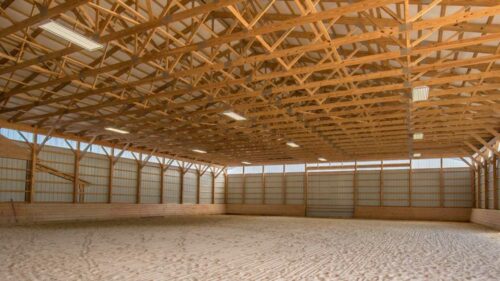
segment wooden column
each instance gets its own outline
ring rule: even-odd
[[[201,178],[199,169],[198,168],[196,173],[197,175],[196,196],[196,204],[200,204],[200,195],[201,189],[200,187],[201,181],[200,177]]]
[[[282,204],[285,205],[286,205],[286,195],[287,197],[286,188],[286,178],[285,169],[285,165],[283,165],[282,174],[282,179],[281,184],[282,182]]]
[[[109,164],[108,183],[108,203],[112,203],[113,184],[114,162],[115,164],[114,157],[114,148],[112,148],[111,151],[111,153],[109,157]]]
[[[142,170],[143,166],[139,161],[137,164],[137,172],[136,191],[136,204],[140,204],[141,202],[141,188]],[[141,157],[142,159],[142,155],[141,153]]]
[[[489,167],[489,160],[487,159],[485,159],[484,166],[484,190],[485,204],[484,202],[485,209],[489,209]]]
[[[478,203],[478,208],[483,208],[482,201],[482,187],[483,183],[482,178],[483,178],[481,175],[483,167],[482,163],[481,162],[478,166],[478,187],[477,191],[478,197],[477,201]]]
[[[36,168],[38,159],[37,154],[38,156],[38,143],[37,145],[38,139],[38,135],[35,128],[33,135],[33,141],[31,149],[31,159],[29,164],[30,168],[29,167],[28,184],[27,189],[25,195],[25,201],[28,203],[33,203],[34,201],[35,189],[35,182]]]
[[[242,177],[243,175],[242,184],[242,204],[245,204],[246,200],[246,179],[245,170],[245,166],[243,166],[243,173]]]
[[[358,195],[357,178],[357,161],[355,161],[355,163],[353,175],[353,207],[355,208],[357,205],[358,199]]]
[[[306,165],[304,172],[304,186],[303,190],[304,194],[303,196],[305,208],[304,207],[305,211],[304,216],[307,216],[308,197],[308,174],[307,167]]]
[[[476,178],[475,174],[476,174],[475,170],[471,167],[470,171],[471,185],[471,207],[473,208],[477,208],[476,193]],[[474,164],[473,162],[472,164]]]
[[[382,160],[381,163],[380,169],[379,186],[379,197],[380,201],[379,202],[379,206],[383,206],[383,167],[384,165]]]
[[[444,207],[444,183],[443,164],[443,158],[440,158],[440,162],[439,179],[439,203],[440,207]]]
[[[78,201],[78,195],[80,184],[79,179],[80,159],[80,141],[77,141],[77,143],[76,147],[74,151],[74,170],[73,189],[73,203],[77,203]]]
[[[164,165],[162,164],[160,164],[160,204],[163,204],[164,202],[164,176],[165,172]]]
[[[265,173],[263,172],[261,176],[262,188],[261,190],[262,194],[261,204],[264,205],[266,204],[265,201],[266,203],[265,198],[266,200],[265,191],[266,182],[265,179]]]
[[[412,159],[410,159],[409,173],[408,178],[408,190],[409,194],[408,195],[408,206],[411,207],[412,205]]]
[[[215,174],[212,170],[211,174],[212,178],[211,183],[212,183],[211,188],[211,204],[215,204]]]
[[[184,173],[184,168],[180,168],[180,186],[179,199],[179,203],[182,204],[183,204],[183,200],[184,184],[184,177],[185,171]]]
[[[228,176],[226,172],[224,172],[224,204],[228,204]]]
[[[498,159],[496,155],[494,155],[493,158],[493,164],[492,162],[493,168],[493,178],[494,198],[494,209],[499,209],[499,198],[498,175],[498,169],[497,165],[498,165],[497,161]]]

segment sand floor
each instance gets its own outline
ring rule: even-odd
[[[30,226],[0,227],[0,280],[233,280],[500,280],[500,233],[476,225],[465,223],[417,222],[297,218],[230,216],[202,216],[196,217],[158,218],[104,222],[64,223]]]

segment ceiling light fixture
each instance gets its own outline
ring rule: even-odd
[[[293,148],[296,148],[301,147],[299,145],[293,142],[290,141],[286,143],[286,145]]]
[[[49,21],[39,26],[39,27],[55,35],[79,46],[89,51],[94,51],[103,48],[103,45],[91,40],[72,30],[56,22],[52,21]]]
[[[326,159],[321,157],[317,159],[322,162],[326,162],[328,160]]]
[[[119,129],[110,127],[106,127],[105,130],[121,134],[129,134],[129,132],[124,130]]]
[[[197,149],[192,149],[192,151],[198,153],[205,154],[208,152],[203,150]]]
[[[225,111],[221,114],[223,114],[237,121],[241,121],[248,120],[243,116],[238,114],[233,111],[227,110],[229,111]]]
[[[245,161],[244,161],[240,162],[245,165],[249,165],[253,163]]]
[[[416,158],[418,158],[422,156],[422,154],[420,153],[413,153],[413,157]]]
[[[415,102],[420,101],[424,101],[428,99],[429,95],[429,87],[427,86],[420,86],[412,89],[412,101]]]
[[[422,140],[424,138],[424,134],[422,132],[418,132],[413,134],[413,139],[416,140]]]

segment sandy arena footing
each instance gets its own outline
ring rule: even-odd
[[[500,233],[474,224],[464,223],[358,220],[269,217],[225,216],[200,216],[193,217],[159,218],[98,222],[80,222],[8,227],[0,227],[0,281],[29,280],[500,280]]]

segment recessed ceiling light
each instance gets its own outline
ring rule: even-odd
[[[326,159],[321,157],[317,159],[322,162],[326,162],[328,160]]]
[[[208,152],[203,150],[198,149],[194,149],[191,151],[198,153],[204,154]]]
[[[252,163],[250,162],[244,161],[240,162],[245,165],[249,165]]]
[[[287,142],[287,144],[286,142],[287,146],[294,148],[301,147],[299,145],[293,142]]]
[[[418,132],[413,134],[413,139],[416,140],[422,140],[424,138],[424,134],[422,132]]]
[[[105,130],[121,134],[129,134],[129,132],[124,130],[119,129],[110,127],[106,127]]]
[[[233,119],[238,121],[242,121],[247,120],[244,116],[238,114],[232,111],[228,110],[229,111],[225,111],[221,114],[223,114]]]
[[[412,89],[412,98],[413,102],[422,101],[427,100],[429,96],[429,87],[427,86],[420,86]]]
[[[413,157],[416,158],[422,157],[420,156],[423,154],[420,153],[413,153]]]
[[[70,29],[64,26],[53,21],[49,21],[39,26],[39,27],[53,34],[79,46],[89,51],[94,51],[103,48],[103,45],[93,41]]]

